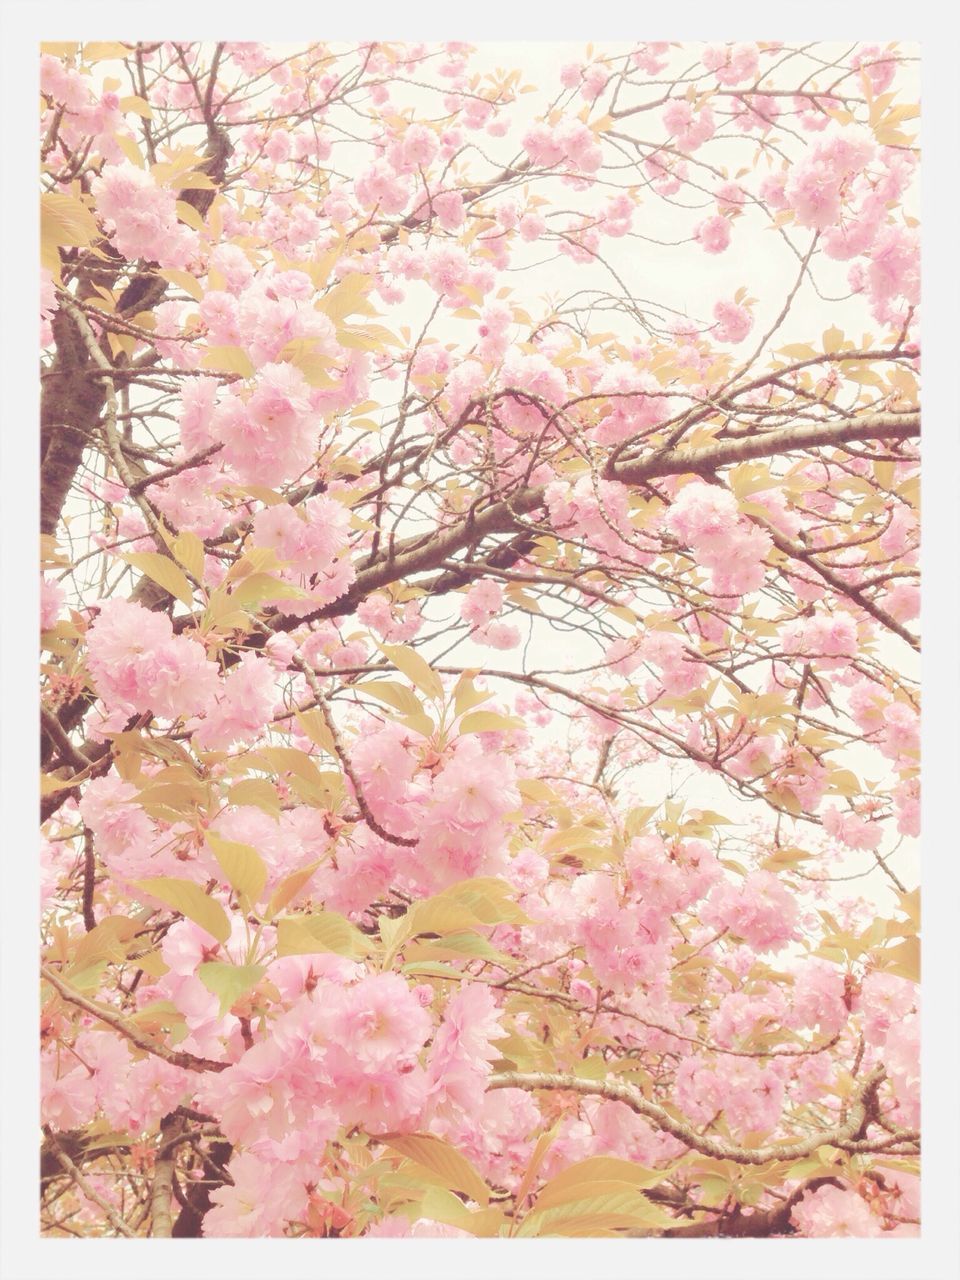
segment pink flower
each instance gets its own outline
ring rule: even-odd
[[[726,218],[720,215],[716,215],[703,220],[694,230],[694,236],[707,253],[718,254],[724,251],[730,243],[730,223]]]
[[[252,742],[270,722],[276,698],[274,675],[270,663],[248,652],[229,671],[223,683],[223,690],[194,732],[194,743],[203,750],[226,748],[238,743],[246,744]]]
[[[718,83],[726,85],[736,85],[755,78],[759,67],[759,50],[755,43],[731,45],[711,45],[706,48],[702,56],[704,67],[708,70],[715,72]]]
[[[518,229],[521,237],[524,241],[533,242],[542,236],[546,228],[545,219],[539,214],[530,212],[523,215],[519,220]]]
[[[785,628],[783,636],[784,652],[829,658],[852,657],[857,653],[858,647],[857,627],[850,615],[840,614],[835,616],[818,615]]]
[[[169,617],[116,597],[105,602],[87,634],[87,666],[97,692],[107,707],[131,713],[150,710],[156,715],[173,719],[204,709],[215,699],[219,686],[217,669],[198,642],[185,636],[175,635]]]
[[[738,887],[728,880],[723,880],[712,892],[702,912],[702,919],[713,926],[728,929],[758,951],[778,950],[794,937],[799,911],[796,900],[773,873],[763,871],[749,873]]]
[[[857,1008],[863,1015],[864,1036],[867,1042],[882,1049],[891,1028],[901,1022],[917,1005],[917,987],[906,979],[894,974],[885,973],[881,970],[868,973],[863,980]]]
[[[100,215],[114,227],[112,239],[122,256],[134,260],[141,258],[158,262],[161,267],[183,268],[198,254],[198,233],[177,220],[174,189],[160,187],[148,171],[125,161],[107,166],[91,185]]]
[[[713,314],[717,324],[715,332],[719,341],[733,344],[741,342],[749,334],[753,322],[749,311],[733,302],[719,301],[714,306]]]
[[[918,617],[920,613],[921,596],[919,587],[910,582],[897,582],[884,596],[882,602],[884,609],[892,616],[900,621],[909,621]]]
[[[40,588],[40,623],[41,631],[46,631],[55,626],[63,603],[64,591],[60,584],[42,576]]]
[[[211,1194],[212,1207],[203,1217],[203,1233],[205,1237],[258,1238],[282,1236],[287,1223],[301,1219],[307,1208],[306,1170],[302,1171],[294,1164],[270,1161],[249,1151],[241,1151],[230,1160],[229,1168],[232,1184],[217,1187]]]
[[[386,973],[364,978],[349,988],[328,988],[314,1018],[313,1038],[336,1074],[347,1077],[390,1068],[396,1072],[413,1063],[431,1033],[432,1019],[400,974]]]
[[[514,786],[514,771],[511,761],[503,756],[485,755],[476,735],[458,739],[455,755],[434,781],[432,794],[435,815],[462,829],[470,829],[496,821],[502,814],[519,805],[519,795]]]
[[[844,813],[835,806],[824,811],[822,819],[825,830],[850,848],[872,850],[878,847],[883,837],[883,828],[877,823],[868,821],[853,813]]]
[[[669,103],[663,114],[663,123],[669,134],[679,134],[689,127],[693,120],[694,114],[691,104],[685,100],[674,100]]]
[[[673,534],[701,551],[725,551],[739,520],[739,510],[735,496],[724,488],[696,481],[683,486],[673,501],[665,518],[665,526]]]
[[[801,1235],[813,1237],[870,1237],[880,1235],[882,1230],[880,1221],[871,1211],[867,1203],[852,1190],[846,1190],[827,1185],[806,1193],[791,1211],[791,1220]]]
[[[441,1024],[435,1035],[429,1058],[428,1076],[434,1093],[451,1102],[462,1111],[472,1112],[481,1098],[485,1079],[490,1073],[490,1062],[498,1056],[492,1042],[506,1034],[500,1025],[497,1006],[490,988],[476,983],[461,985],[459,990],[447,1003]]]
[[[800,1021],[801,1025],[809,1027],[818,1026],[823,1035],[832,1036],[844,1026],[848,1018],[848,1011],[844,1003],[845,984],[843,971],[835,965],[817,958],[809,958],[802,966],[796,976],[792,994],[793,1011]]]
[[[499,622],[490,622],[475,633],[474,637],[478,642],[498,650],[508,650],[516,647],[520,644],[522,637],[520,629],[513,625],[501,621]]]
[[[473,584],[462,599],[460,612],[463,619],[474,626],[480,626],[489,621],[501,608],[503,603],[503,595],[501,587],[492,579],[480,579]]]

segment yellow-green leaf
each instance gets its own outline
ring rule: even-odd
[[[193,881],[171,877],[158,877],[133,881],[134,885],[166,904],[203,928],[219,942],[224,943],[230,938],[231,928],[229,918],[220,903],[205,894],[200,885]]]
[[[123,559],[162,587],[172,595],[189,606],[193,604],[193,590],[183,571],[173,560],[157,552],[139,552],[125,554]]]
[[[316,307],[337,324],[349,315],[363,312],[369,314],[370,310],[369,305],[366,301],[366,296],[372,286],[372,280],[364,273],[352,273],[335,285],[316,302]]]
[[[179,220],[198,232],[204,232],[206,228],[203,218],[196,208],[185,201],[175,201],[175,208]]]
[[[422,711],[422,705],[412,690],[394,681],[373,680],[358,684],[354,687],[358,693],[365,693],[407,715],[419,715]]]
[[[844,332],[835,326],[833,326],[823,332],[822,339],[824,352],[830,354],[839,350],[844,341]]]
[[[266,909],[266,918],[271,919],[299,894],[309,881],[320,864],[320,859],[305,867],[292,872],[283,879],[272,894]]]
[[[127,57],[130,51],[126,45],[118,42],[100,42],[92,41],[83,44],[82,58],[85,63],[92,63],[105,60],[121,60]]]
[[[118,133],[114,135],[114,141],[129,161],[141,170],[146,167],[143,155],[135,140],[128,135]]]
[[[483,924],[492,925],[503,923],[522,924],[529,923],[529,919],[516,903],[513,888],[508,882],[497,877],[479,877],[455,883],[436,897],[433,901],[448,901],[463,905],[475,915]]]
[[[204,569],[204,548],[202,540],[193,532],[185,530],[177,535],[172,544],[173,553],[181,565],[198,581],[202,580]]]
[[[80,938],[72,957],[72,969],[64,975],[72,982],[72,970],[78,974],[99,961],[115,962],[126,959],[131,941],[140,927],[139,921],[129,916],[112,915],[104,917],[91,931]]]
[[[316,709],[305,712],[295,712],[295,719],[312,742],[333,758],[337,757],[336,747],[333,736],[324,719],[322,712]]]
[[[220,999],[220,1016],[224,1016],[242,996],[255,986],[266,971],[265,966],[255,964],[238,966],[223,962],[214,961],[201,964],[197,970],[197,975],[206,987]]]
[[[119,103],[120,110],[125,113],[131,112],[136,114],[147,120],[153,120],[153,115],[152,108],[143,98],[137,95],[130,95],[121,99]]]
[[[238,373],[244,378],[253,378],[256,371],[248,355],[240,348],[236,346],[225,346],[221,345],[208,348],[201,361],[201,368],[224,372]],[[202,289],[197,299],[202,299]]]
[[[246,844],[225,839],[213,832],[208,832],[206,839],[231,886],[239,893],[245,895],[251,904],[256,903],[262,894],[268,875],[267,867],[257,850]]]
[[[476,711],[464,716],[460,723],[460,732],[464,734],[471,733],[512,731],[524,727],[524,721],[517,717],[505,715],[490,711]]]
[[[231,593],[230,598],[235,604],[247,609],[255,608],[265,600],[284,599],[304,599],[308,593],[299,587],[265,573],[255,572],[244,578]]]
[[[233,805],[250,805],[261,809],[278,819],[282,811],[279,797],[276,787],[265,778],[245,778],[234,784],[229,791],[229,802]]]
[[[41,224],[42,240],[57,247],[85,247],[100,235],[96,218],[86,205],[77,197],[63,192],[54,191],[44,193],[41,197]]]
[[[277,922],[277,955],[282,956],[331,952],[357,959],[369,951],[369,944],[363,934],[344,917],[333,911],[324,911],[311,914],[286,917]]]
[[[438,897],[420,901],[411,906],[404,917],[404,925],[403,936],[411,938],[423,933],[433,933],[442,935],[457,933],[477,928],[482,923],[474,913],[464,906]]]
[[[41,197],[41,263],[57,281],[61,280],[59,247],[86,247],[101,235],[95,217],[78,198],[62,192],[46,192]]]
[[[454,692],[454,709],[456,717],[462,716],[484,701],[488,700],[492,695],[490,691],[480,690],[473,685],[472,679],[463,676],[459,679]]]
[[[477,1237],[495,1237],[506,1220],[503,1210],[494,1206],[473,1210],[468,1209],[453,1193],[441,1186],[431,1186],[424,1193],[422,1199],[404,1211],[409,1215],[457,1227]],[[422,1179],[425,1175],[419,1172],[426,1166],[415,1165],[415,1175]]]
[[[873,955],[885,972],[890,972],[914,982],[920,982],[921,945],[918,937],[913,935],[895,946],[875,951]]]
[[[616,1157],[596,1156],[587,1158],[567,1167],[547,1182],[537,1196],[536,1205],[537,1209],[547,1209],[581,1195],[597,1183],[619,1182],[642,1188],[651,1187],[664,1180],[666,1174]]]
[[[194,298],[197,302],[202,301],[204,294],[203,288],[195,277],[187,271],[173,268],[158,269],[158,274],[169,282],[177,286]],[[207,368],[212,367],[202,363],[202,367]]]
[[[443,686],[439,676],[434,672],[420,654],[408,646],[381,644],[380,649],[391,663],[406,676],[411,682],[431,699],[440,700],[443,696]]]
[[[394,1134],[378,1139],[386,1146],[442,1178],[445,1185],[454,1190],[462,1192],[485,1208],[489,1202],[489,1190],[484,1180],[469,1160],[448,1143],[432,1135],[422,1134]]]
[[[584,1237],[604,1235],[627,1228],[663,1229],[677,1224],[672,1217],[643,1197],[641,1192],[630,1190],[607,1190],[605,1194],[580,1199],[528,1214],[517,1233],[518,1237],[559,1235],[563,1236]]]

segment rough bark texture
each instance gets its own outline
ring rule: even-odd
[[[41,533],[54,535],[85,448],[94,436],[105,399],[104,380],[87,376],[93,366],[73,319],[62,309],[51,320],[56,351],[52,366],[44,377],[41,399]]]

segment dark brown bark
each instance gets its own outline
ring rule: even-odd
[[[73,320],[65,311],[59,310],[53,317],[52,324],[56,353],[51,368],[45,373],[41,397],[41,467],[41,532],[46,535],[55,533],[84,450],[93,439],[105,400],[103,380],[87,376],[93,365]]]

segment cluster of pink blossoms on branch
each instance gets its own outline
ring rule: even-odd
[[[274,45],[163,42],[50,44],[41,57],[42,1226],[45,1234],[276,1237],[911,1236],[919,1232],[919,907],[913,842],[919,833],[918,578],[919,297],[915,53],[904,46],[650,43],[562,50],[537,84],[465,42]]]

